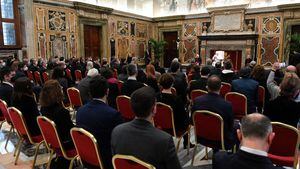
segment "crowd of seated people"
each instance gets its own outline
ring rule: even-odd
[[[240,166],[251,164],[257,156],[262,156],[257,165],[271,166],[272,164],[265,155],[274,136],[270,129],[270,121],[277,121],[297,127],[300,117],[300,92],[299,67],[289,66],[282,69],[276,61],[270,71],[252,61],[238,72],[232,69],[232,64],[230,60],[225,60],[223,64],[217,62],[213,67],[210,58],[205,65],[192,64],[190,71],[184,72],[178,59],[173,60],[168,72],[157,63],[146,65],[145,70],[138,65],[135,57],[121,60],[115,59],[110,63],[104,58],[101,63],[90,58],[84,59],[73,58],[69,59],[54,57],[47,61],[40,59],[7,60],[1,67],[0,99],[6,102],[9,107],[13,106],[21,111],[32,135],[39,135],[40,131],[35,118],[41,115],[47,117],[55,123],[63,145],[65,149],[74,149],[70,131],[74,126],[80,127],[90,132],[96,139],[98,143],[102,161],[105,168],[112,169],[112,157],[116,154],[132,155],[158,168],[172,169],[181,168],[172,137],[152,124],[155,113],[156,102],[161,102],[170,106],[173,111],[176,132],[185,131],[193,124],[193,113],[198,110],[205,110],[213,112],[221,116],[224,123],[224,131],[225,150],[231,150],[235,144],[241,144],[240,150],[236,154],[229,156],[217,153],[220,148],[220,142],[213,142],[204,138],[199,138],[201,144],[208,142],[216,145],[214,151],[216,155],[213,162],[213,168],[222,168],[222,163],[226,164],[226,168],[235,168],[230,161],[241,160]],[[244,95],[247,99],[247,115],[240,121],[235,119],[233,105],[220,95],[223,81],[232,85],[231,91]],[[135,116],[134,120],[125,123],[121,113],[117,111],[116,97],[123,95],[130,97],[131,107]],[[76,119],[72,120],[71,111],[68,107],[69,101],[67,89],[71,87],[78,88],[83,105],[76,110]],[[51,168],[67,168],[69,161],[58,156],[54,161]],[[263,108],[258,106],[258,90],[260,85],[265,88],[265,100]],[[42,73],[46,72],[50,75],[48,80],[42,79],[42,83],[38,83],[36,77],[32,76],[34,72]],[[209,92],[191,101],[190,93],[198,89]],[[184,135],[183,148],[187,148],[190,142],[188,135]],[[83,78],[76,82],[75,71],[79,69]],[[262,128],[263,134],[256,135],[257,126]],[[254,145],[263,143],[263,147],[250,147],[252,140]],[[94,168],[90,164],[82,162],[88,168]],[[255,112],[263,112],[267,117],[258,114]],[[122,86],[118,85],[122,80]]]

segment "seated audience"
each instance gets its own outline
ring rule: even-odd
[[[154,66],[152,64],[148,64],[146,67],[146,75],[147,79],[146,80],[146,84],[154,89],[157,94],[160,90],[158,86],[156,77],[155,70]]]
[[[189,72],[189,76],[191,76],[191,80],[197,80],[201,79],[200,68],[201,67],[197,65],[193,65],[191,68],[191,71]]]
[[[80,92],[82,103],[85,104],[92,99],[90,93],[90,87],[89,89],[90,82],[92,78],[99,74],[97,69],[93,68],[89,70],[86,77],[84,78],[79,82],[77,87]]]
[[[187,129],[189,124],[189,119],[188,114],[185,109],[185,106],[181,98],[173,94],[172,93],[171,88],[174,81],[174,80],[173,76],[168,73],[164,73],[161,77],[160,76],[159,83],[162,88],[162,90],[160,94],[158,96],[156,101],[164,103],[172,107],[173,112],[174,120],[176,131],[178,133]],[[187,134],[185,138],[184,136],[184,148],[186,148],[188,144],[188,137]]]
[[[280,85],[280,96],[279,96],[275,99],[271,101],[266,105],[265,110],[265,114],[273,121],[277,121],[297,127],[298,120],[300,119],[300,103],[295,102],[295,100],[299,94],[300,90],[300,80],[296,74],[294,73],[286,73],[284,78]]]
[[[90,84],[90,91],[92,98],[92,100],[82,107],[78,109],[76,117],[76,121],[78,126],[83,128],[92,133],[95,137],[99,145],[100,153],[104,164],[104,168],[109,169],[113,169],[112,165],[111,140],[111,133],[114,127],[122,123],[122,118],[119,112],[107,105],[108,85],[107,79],[98,75],[91,79]]]
[[[259,83],[256,81],[250,78],[251,69],[249,67],[245,67],[241,69],[240,72],[241,79],[239,79],[232,81],[232,90],[233,92],[237,92],[243,94],[247,97],[247,112],[248,114],[256,112],[256,109],[258,101],[258,91]]]
[[[212,168],[215,169],[282,169],[284,168],[274,166],[271,161],[268,157],[268,151],[275,135],[272,131],[272,127],[271,122],[268,118],[263,115],[256,113],[254,113],[244,117],[241,122],[241,129],[237,131],[238,137],[241,143],[240,149],[234,154],[227,154],[227,152],[219,152],[213,156]]]
[[[116,99],[119,94],[120,94],[118,86],[118,81],[117,79],[113,77],[113,71],[109,68],[105,68],[101,70],[101,74],[107,81],[109,86],[109,90],[107,98],[108,104],[110,106],[116,109],[117,108],[116,103]]]
[[[1,76],[0,93],[0,99],[4,100],[7,104],[7,106],[11,106],[12,100],[13,91],[14,87],[12,83],[12,80],[15,75],[15,72],[13,71],[8,67],[3,67],[1,70]]]
[[[267,90],[267,85],[266,70],[265,72],[264,66],[260,65],[256,65],[253,69],[250,76],[251,78],[259,83],[259,87],[260,86],[264,87],[265,91],[265,98],[264,102],[267,103],[269,101],[270,95],[268,91]],[[258,112],[262,112],[262,107],[265,105],[257,105],[259,106],[258,108]]]
[[[186,94],[187,96],[187,84],[186,75],[180,71],[180,66],[181,66],[179,62],[178,61],[174,61],[171,63],[170,70],[171,74],[174,78],[174,81],[173,86],[176,90],[178,96],[180,96],[184,103],[184,105],[187,101]],[[176,57],[175,59],[177,59]]]
[[[272,67],[272,69],[267,79],[267,88],[270,95],[270,100],[273,100],[279,96],[280,92],[280,88],[279,86],[281,82],[284,75],[282,71],[280,69],[279,63],[277,62],[275,62]]]
[[[194,112],[198,110],[207,110],[218,114],[223,118],[224,122],[224,136],[225,148],[227,149],[231,149],[235,142],[234,127],[234,115],[232,111],[232,107],[231,103],[228,102],[223,99],[220,95],[221,81],[219,77],[215,75],[212,75],[208,80],[207,82],[208,94],[198,97],[195,99],[194,104],[192,108],[192,112]],[[199,139],[201,143],[208,143],[215,144],[217,148],[220,144],[219,142],[215,142],[201,138]]]
[[[160,169],[181,169],[181,166],[177,156],[172,136],[154,127],[152,123],[152,119],[154,115],[155,106],[156,102],[154,90],[150,87],[144,87],[135,91],[131,96],[131,103],[134,114],[135,113],[136,117],[133,121],[120,125],[115,128],[112,133],[112,154],[118,154],[131,155],[154,166],[155,168]]]
[[[33,136],[37,136],[41,134],[36,120],[39,115],[40,115],[39,112],[33,91],[33,85],[27,77],[19,77],[15,82],[14,86],[14,90],[12,100],[12,105],[21,111],[27,126],[32,137]]]
[[[210,71],[210,75],[216,75],[220,77],[221,77],[222,71],[222,66],[221,62],[216,62],[215,64],[215,68],[211,73]]]
[[[224,70],[222,70],[221,77],[222,82],[230,83],[230,85],[232,81],[237,78],[236,74],[235,73],[232,69],[232,62],[229,60],[225,61],[224,62]]]
[[[210,71],[209,67],[205,66],[201,69],[201,78],[197,80],[191,82],[190,85],[189,90],[190,92],[188,93],[191,93],[192,90],[196,90],[198,89],[202,90],[207,91],[207,87],[206,89],[207,84],[207,80],[210,73]]]
[[[144,84],[136,80],[138,79],[136,79],[137,73],[137,68],[135,64],[130,64],[127,66],[127,70],[128,76],[129,76],[127,81],[125,82],[124,83],[121,90],[122,95],[126,95],[129,96],[136,90],[144,86]]]
[[[63,145],[65,149],[73,149],[74,147],[70,133],[70,129],[75,126],[74,125],[71,119],[69,111],[64,107],[63,102],[63,98],[64,98],[62,90],[60,85],[58,81],[54,80],[48,80],[44,85],[40,94],[41,114],[46,117],[53,121],[56,125],[58,133],[61,139]]]
[[[121,71],[118,75],[118,80],[125,82],[127,80],[128,76],[127,69],[127,65],[124,65],[121,69]]]
[[[67,90],[69,86],[68,85],[68,81],[65,77],[64,73],[64,69],[62,67],[58,66],[53,69],[52,78],[53,80],[57,80],[59,82],[60,86],[62,86],[64,94],[67,95]]]

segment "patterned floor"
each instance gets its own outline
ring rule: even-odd
[[[13,135],[9,141],[6,149],[4,148],[9,129],[9,126],[5,123],[0,132],[0,169],[30,169],[32,165],[33,157],[35,148],[30,145],[25,145],[22,147],[20,157],[17,165],[14,165],[14,160],[13,153],[18,140],[18,138],[16,134]],[[196,153],[194,165],[191,167],[191,161],[193,153],[193,149],[190,150],[189,155],[187,154],[187,150],[183,148],[182,142],[178,152],[178,156],[182,165],[184,169],[211,169],[211,160],[202,160],[205,156],[205,148],[202,146],[198,146]],[[37,165],[34,169],[44,169],[49,156],[46,152],[45,146],[39,153],[37,160]],[[194,144],[194,138],[192,134],[191,141]],[[176,144],[178,140],[174,140]],[[77,169],[81,169],[81,167],[77,167]],[[193,131],[190,132],[193,134]],[[211,156],[211,152],[210,154],[209,156]]]

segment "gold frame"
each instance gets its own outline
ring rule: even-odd
[[[8,107],[8,113],[11,119],[12,119],[10,113],[11,115],[10,110],[11,110],[15,111],[19,116],[21,119],[22,125],[23,125],[25,129],[26,135],[30,143],[36,146],[35,155],[34,153],[34,158],[32,166],[32,169],[34,169],[39,149],[41,144],[45,143],[45,141],[40,141],[42,142],[37,143],[33,141],[31,135],[28,131],[28,128],[22,114],[18,109],[14,107],[10,107],[9,109]],[[22,136],[17,129],[17,135],[18,133],[19,140],[17,144],[17,146],[14,153],[14,157],[16,154],[16,158],[14,164],[17,165],[17,161],[18,161],[21,149],[21,145],[24,140],[25,140]],[[13,120],[12,123],[14,123]]]
[[[148,169],[157,169],[152,165],[147,163],[133,156],[127,155],[123,155],[117,154],[113,156],[112,161],[114,169],[118,169],[115,164],[115,160],[118,159],[123,159],[132,161],[141,165],[147,168]]]
[[[210,111],[204,110],[198,110],[193,113],[193,125],[195,126],[195,119],[195,115],[200,113],[205,114],[207,114],[218,118],[221,122],[221,144],[222,150],[226,151],[224,141],[224,121],[222,117],[218,114]],[[196,150],[198,141],[196,131],[196,127],[195,127],[194,128],[194,132],[196,144],[194,148],[194,149],[191,165],[193,166]],[[206,159],[208,156],[208,151],[206,146]]]
[[[74,72],[75,78],[75,82],[79,82],[81,80],[82,80],[82,76],[83,78],[81,70],[77,70],[79,69],[75,70]],[[76,71],[79,72],[80,72],[81,76],[81,79],[79,81],[77,81]]]
[[[83,134],[91,140],[92,140],[93,144],[94,144],[94,148],[96,152],[98,161],[99,161],[100,167],[102,169],[104,168],[103,165],[101,158],[101,154],[99,153],[97,140],[95,138],[91,133],[83,129],[84,128],[73,127],[70,131],[71,136],[75,146],[79,159],[81,160],[79,155],[77,145],[76,145],[74,140],[75,140],[73,135],[72,132],[79,132]],[[82,161],[81,162],[82,164]]]
[[[76,159],[78,155],[76,155],[76,156],[72,158],[73,157],[68,157],[66,152],[62,145],[61,141],[56,128],[56,124],[51,120],[44,116],[38,116],[37,119],[37,121],[42,120],[46,121],[51,124],[55,132],[56,138],[58,141],[60,148],[61,151],[63,155],[63,157],[67,159],[67,160],[71,160],[70,162],[69,169],[72,169],[74,160],[76,160]],[[44,135],[43,131],[38,121],[38,125],[41,131],[41,133],[44,139],[45,144],[48,149],[49,151],[50,149],[50,155],[47,165],[47,169],[51,168],[50,167],[51,161],[53,156],[55,152],[54,151],[47,142]]]
[[[192,102],[194,101],[192,98],[192,93],[199,92],[201,92],[205,94],[208,94],[208,92],[204,90],[198,89],[194,89],[196,90],[192,90],[190,93]]]
[[[118,102],[119,98],[125,98],[129,100],[131,103],[131,98],[129,96],[123,95],[119,95],[118,97],[117,95],[116,102],[118,112],[121,112],[120,110],[120,106]],[[123,113],[121,113],[121,114],[122,114]]]
[[[294,163],[293,168],[296,169],[297,167],[299,155],[298,152],[298,148],[300,144],[300,131],[296,128],[290,125],[279,122],[271,122],[272,126],[275,125],[285,128],[286,128],[295,132],[296,134],[297,132],[298,138],[295,148],[294,159]],[[276,135],[275,136],[276,138]]]
[[[8,142],[11,136],[11,135],[14,131],[14,126],[8,122],[6,118],[4,117],[5,120],[2,121],[0,126],[0,130],[1,129],[4,122],[6,122],[11,126],[7,137],[5,145],[5,150],[7,148]],[[0,99],[0,103],[1,101],[4,105],[8,113],[8,109],[7,104],[4,100]],[[3,115],[3,112],[2,113]]]
[[[242,97],[246,100],[245,103],[245,115],[246,117],[248,113],[247,110],[248,106],[247,101],[248,101],[246,96],[243,94],[236,92],[228,92],[225,96],[225,101],[231,102],[227,100],[227,96],[230,95],[236,94],[237,95]]]
[[[227,82],[221,82],[221,88],[220,88],[220,92],[223,86],[226,86],[227,85],[227,86],[230,86],[230,89],[232,89],[232,85],[230,83],[227,83]],[[228,94],[226,93],[225,95]],[[230,90],[230,92],[232,91]],[[228,92],[228,93],[230,93]],[[224,96],[225,97],[225,96]]]
[[[187,154],[189,154],[190,144],[190,126],[188,126],[187,130],[180,136],[182,137],[178,137],[176,133],[176,128],[174,119],[174,115],[172,107],[166,104],[161,102],[157,102],[156,105],[156,106],[158,105],[166,107],[169,109],[170,109],[171,113],[171,117],[173,130],[173,134],[175,138],[179,139],[176,146],[176,150],[178,153],[179,147],[179,146],[183,137],[187,134],[188,134],[188,147]],[[155,125],[155,121],[153,120],[154,125]]]
[[[70,90],[73,90],[79,93],[79,98],[81,106],[84,105],[82,103],[80,91],[76,88],[75,87],[71,87],[67,89],[67,93],[69,101],[70,101],[70,105],[72,108],[73,110],[74,108],[74,106],[72,102],[71,103],[71,99],[69,93]]]

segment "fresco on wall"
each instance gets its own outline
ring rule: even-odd
[[[67,57],[66,38],[66,36],[62,35],[64,36],[54,35],[50,35],[50,50],[51,56],[66,57]]]
[[[117,24],[117,31],[119,35],[121,35],[128,36],[129,34],[129,26],[127,21],[118,21]]]
[[[48,12],[49,20],[48,18],[49,24],[49,29],[52,30],[62,31],[66,31],[66,16],[64,12],[54,11],[49,10]]]
[[[38,57],[44,58],[45,59],[47,55],[46,39],[46,37],[45,33],[38,33]]]
[[[118,40],[117,44],[118,50],[118,57],[119,59],[126,58],[127,58],[129,46],[129,40],[124,37],[119,39]]]
[[[145,24],[139,23],[135,24],[137,25],[137,30],[135,31],[137,31],[136,35],[138,36],[136,37],[142,38],[146,38],[147,36],[147,25]]]

